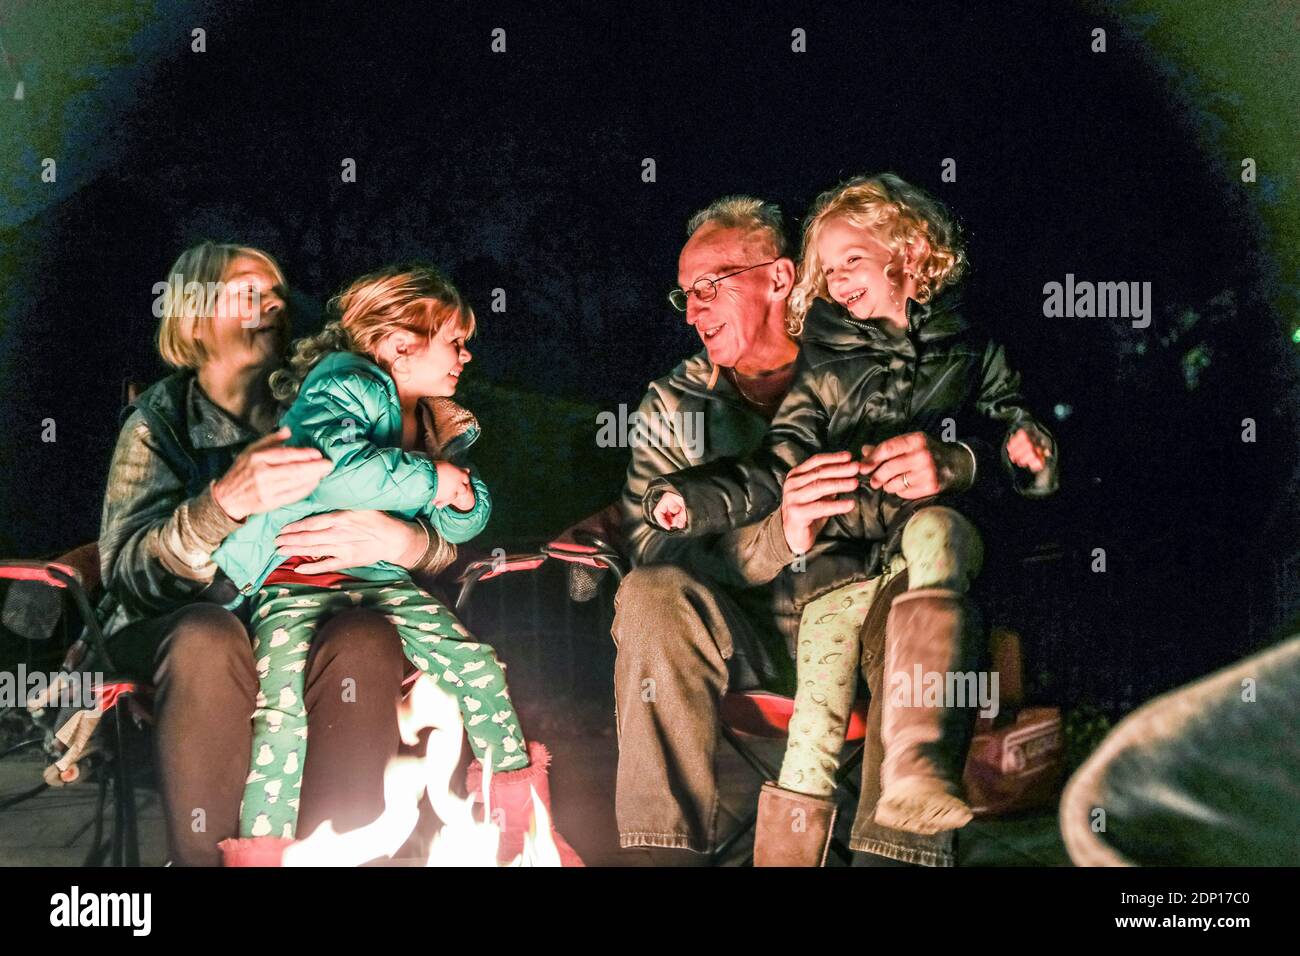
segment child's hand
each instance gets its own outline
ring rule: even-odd
[[[457,501],[463,501],[468,493],[471,509],[474,501],[468,470],[459,467],[447,461],[439,461],[435,462],[437,477],[437,488],[433,503],[436,508],[443,508],[451,505],[455,506]],[[461,511],[469,509],[457,506]]]
[[[1012,435],[1007,444],[1007,454],[1012,463],[1035,474],[1042,471],[1051,455],[1051,446],[1036,429],[1021,428]]]
[[[472,484],[468,482],[462,486],[456,498],[450,502],[450,507],[462,512],[469,512],[473,510],[476,502],[476,498]]]
[[[656,524],[667,530],[684,530],[687,525],[687,516],[684,498],[675,492],[667,491],[660,497],[653,510],[653,518]]]

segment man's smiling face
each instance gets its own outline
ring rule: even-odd
[[[768,267],[758,267],[717,283],[715,298],[704,302],[695,294],[688,295],[687,322],[696,329],[705,345],[711,362],[722,367],[734,367],[759,337],[769,308],[772,283]],[[699,279],[716,279],[777,257],[771,241],[759,231],[707,224],[696,231],[687,242],[679,257],[678,284],[688,292]]]

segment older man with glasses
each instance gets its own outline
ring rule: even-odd
[[[653,863],[668,865],[707,863],[718,844],[718,787],[715,768],[720,700],[729,688],[761,688],[789,694],[794,690],[793,649],[799,622],[786,569],[829,516],[843,510],[835,498],[845,480],[857,481],[857,466],[844,455],[816,455],[789,473],[781,508],[758,523],[724,534],[697,539],[666,535],[643,520],[642,498],[652,478],[720,457],[745,455],[756,448],[792,383],[799,346],[785,331],[786,307],[796,274],[778,208],[751,197],[725,197],[691,217],[678,265],[678,283],[668,297],[699,335],[705,348],[651,385],[639,409],[644,421],[681,421],[680,415],[699,416],[693,442],[658,441],[634,449],[621,503],[623,528],[635,567],[619,589],[613,633],[618,646],[615,687],[620,747],[616,807],[621,846],[649,854]]]

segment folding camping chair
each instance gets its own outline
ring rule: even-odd
[[[783,741],[787,738],[795,703],[793,698],[760,691],[726,693],[721,703],[720,726],[721,735],[765,782],[779,779],[779,770],[762,757],[749,743],[756,740]],[[860,698],[853,703],[844,743],[850,749],[835,775],[835,797],[837,802],[856,801],[860,796],[860,789],[854,779],[855,772],[861,764],[865,749],[868,701]],[[713,855],[715,864],[726,858],[740,841],[756,827],[757,813],[756,807],[717,847]],[[852,851],[836,837],[832,837],[830,847],[846,865],[852,861]]]
[[[133,753],[141,742],[143,725],[153,723],[151,684],[122,673],[115,667],[92,602],[100,590],[97,545],[92,543],[49,561],[29,560],[0,560],[0,580],[31,583],[58,590],[66,594],[72,610],[85,626],[81,637],[67,650],[62,667],[65,672],[89,674],[91,670],[104,676],[93,688],[98,713],[81,712],[59,727],[45,726],[47,751],[61,751],[59,758],[45,769],[43,783],[0,801],[0,811],[10,809],[53,787],[74,783],[82,775],[81,758],[89,756],[98,773],[98,791],[91,848],[82,865],[95,867],[107,860],[110,866],[137,867],[140,860],[135,790],[138,775]],[[462,614],[473,588],[474,578],[462,580],[454,607]],[[113,821],[107,842],[104,838],[104,812],[111,798]],[[421,673],[412,667],[402,683],[408,690]],[[7,751],[2,758],[41,740],[37,737]]]
[[[992,628],[988,638],[993,665],[1001,675],[1002,719],[978,718],[962,780],[976,818],[989,818],[1050,803],[1058,787],[1065,762],[1059,709],[1052,707],[1023,707],[1022,651],[1019,635],[1004,628]],[[534,552],[471,562],[461,576],[463,599],[477,584],[509,573],[535,570],[551,559],[569,564],[569,598],[578,602],[590,600],[599,592],[599,573],[608,569],[621,584],[630,566],[619,545],[617,504],[613,504],[563,532]],[[720,705],[719,730],[721,736],[763,780],[776,780],[780,773],[752,746],[755,742],[785,740],[794,708],[793,698],[758,690],[727,692]],[[865,755],[868,700],[859,697],[852,709],[844,743],[847,748],[836,776],[836,799],[857,801],[862,794],[854,777]],[[718,846],[711,859],[717,866],[757,824],[756,807]],[[864,622],[864,628],[880,628],[882,648],[887,601]],[[845,864],[852,860],[852,851],[836,838],[830,846]],[[905,573],[892,582],[897,591],[906,587]]]
[[[127,748],[133,728],[143,715],[136,698],[148,688],[116,671],[91,601],[99,586],[97,546],[86,545],[51,561],[0,560],[0,579],[38,584],[64,592],[84,626],[83,636],[68,649],[62,665],[66,673],[88,674],[92,666],[105,677],[91,688],[97,713],[82,710],[60,727],[46,726],[47,748],[62,749],[62,756],[46,769],[42,784],[0,803],[0,809],[9,809],[52,787],[75,782],[82,772],[79,761],[94,734],[103,746],[93,841],[84,865],[97,865],[107,854],[113,866],[138,866],[139,858],[133,776]],[[103,840],[103,818],[110,785],[113,792],[114,821],[108,845]],[[50,700],[49,707],[55,707],[57,699]]]
[[[591,600],[599,591],[598,575],[605,570],[612,572],[616,586],[624,580],[630,564],[617,545],[617,505],[611,505],[570,528],[534,552],[477,561],[467,566],[462,577],[463,587],[471,590],[479,583],[513,572],[536,570],[549,559],[569,564],[569,598],[579,602]],[[783,740],[787,735],[794,699],[760,690],[727,692],[720,705],[719,730],[722,737],[764,780],[776,779],[778,772],[756,752],[753,743],[759,740]],[[860,792],[852,777],[863,756],[866,727],[866,701],[859,701],[852,712],[846,742],[851,748],[838,773],[837,781],[856,800]],[[718,864],[756,824],[756,809],[718,846],[711,859]],[[852,853],[838,839],[832,843],[838,855],[847,861]]]

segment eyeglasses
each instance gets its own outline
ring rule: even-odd
[[[778,261],[774,259],[759,263],[714,279],[702,278],[693,283],[690,290],[675,288],[668,293],[668,298],[673,307],[680,312],[686,312],[689,295],[695,295],[700,303],[710,301],[717,296],[717,284],[726,279]]]

